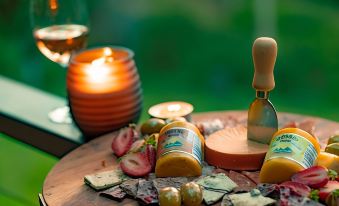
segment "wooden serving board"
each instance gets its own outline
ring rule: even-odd
[[[113,169],[117,167],[116,157],[111,153],[111,139],[118,133],[115,132],[99,137],[77,148],[62,158],[53,168],[46,177],[43,187],[43,196],[48,206],[71,206],[75,205],[88,206],[101,206],[124,205],[139,205],[135,200],[127,199],[120,203],[101,196],[95,191],[84,183],[83,179],[85,175]],[[278,113],[279,127],[291,121],[301,122],[308,120],[315,122],[315,134],[319,139],[323,149],[326,145],[327,141],[330,136],[339,132],[339,123],[320,118],[284,113]],[[197,113],[192,115],[193,122],[202,122],[215,119],[219,119],[223,121],[229,126],[240,124],[246,125],[247,119],[247,111],[225,111],[219,112]]]

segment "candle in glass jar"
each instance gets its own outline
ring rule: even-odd
[[[84,51],[79,54],[72,59],[69,70],[70,73],[75,73],[67,80],[74,82],[74,86],[76,91],[83,93],[104,93],[120,91],[124,90],[125,88],[139,80],[135,74],[135,72],[131,72],[131,68],[134,67],[129,60],[133,54],[132,52],[126,49],[103,47],[105,48],[100,48]]]
[[[169,119],[173,118],[182,117],[187,118],[185,119],[190,120],[190,114],[191,114],[193,110],[193,106],[190,104],[189,103],[176,101],[177,102],[166,102],[155,105],[151,107],[148,111],[149,114],[153,117],[163,119]]]
[[[96,48],[83,51],[77,54],[72,59],[67,74],[67,88],[70,108],[74,121],[87,137],[94,137],[117,129],[125,126],[131,123],[136,123],[140,116],[142,108],[142,96],[141,83],[133,57],[134,55],[132,51],[126,48],[118,47],[104,47],[100,48]]]

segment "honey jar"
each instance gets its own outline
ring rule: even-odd
[[[202,172],[202,166],[204,146],[204,138],[201,134],[199,130],[192,124],[184,121],[177,121],[170,123],[163,127],[159,134],[157,154],[157,160],[156,164],[155,173],[157,177],[168,177],[191,176],[200,176]]]
[[[296,128],[285,128],[278,131],[274,134],[270,144],[269,149],[265,157],[264,163],[261,169],[259,178],[261,183],[279,183],[290,180],[291,176],[296,173],[307,168],[311,167],[316,164],[317,158],[320,152],[320,145],[315,137],[303,130]]]

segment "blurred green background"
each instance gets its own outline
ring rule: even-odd
[[[89,46],[108,45],[118,45],[130,48],[136,53],[135,58],[142,81],[144,94],[144,111],[142,119],[146,119],[146,109],[156,103],[172,100],[181,100],[193,103],[196,112],[219,110],[247,109],[254,97],[255,93],[251,86],[253,71],[251,48],[254,39],[260,36],[274,37],[278,44],[278,56],[275,69],[276,88],[271,94],[271,100],[278,111],[290,112],[318,116],[339,121],[339,98],[337,91],[339,87],[339,2],[334,0],[298,0],[258,0],[254,1],[242,0],[164,0],[160,1],[142,0],[88,0],[91,25]],[[66,71],[40,54],[33,41],[29,18],[29,0],[0,0],[0,74],[61,96],[65,96],[65,77]],[[41,190],[44,178],[58,159],[0,134],[0,205],[38,205],[37,195]]]

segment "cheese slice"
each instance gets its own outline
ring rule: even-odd
[[[250,192],[246,193],[243,193],[228,195],[228,197],[234,206],[262,206],[271,205],[275,204],[276,201],[273,199],[259,195],[252,196]]]
[[[94,174],[84,176],[84,182],[94,189],[97,190],[99,190],[107,188],[112,187],[121,183],[129,177],[125,176],[121,170],[113,170],[109,171],[106,171]]]
[[[211,175],[197,180],[197,183],[205,189],[214,191],[227,193],[231,191],[238,186],[237,184],[232,181],[229,177],[222,173],[218,173],[220,174]]]
[[[206,204],[209,205],[213,204],[219,201],[225,194],[225,192],[218,192],[205,189],[203,191],[203,198]]]

